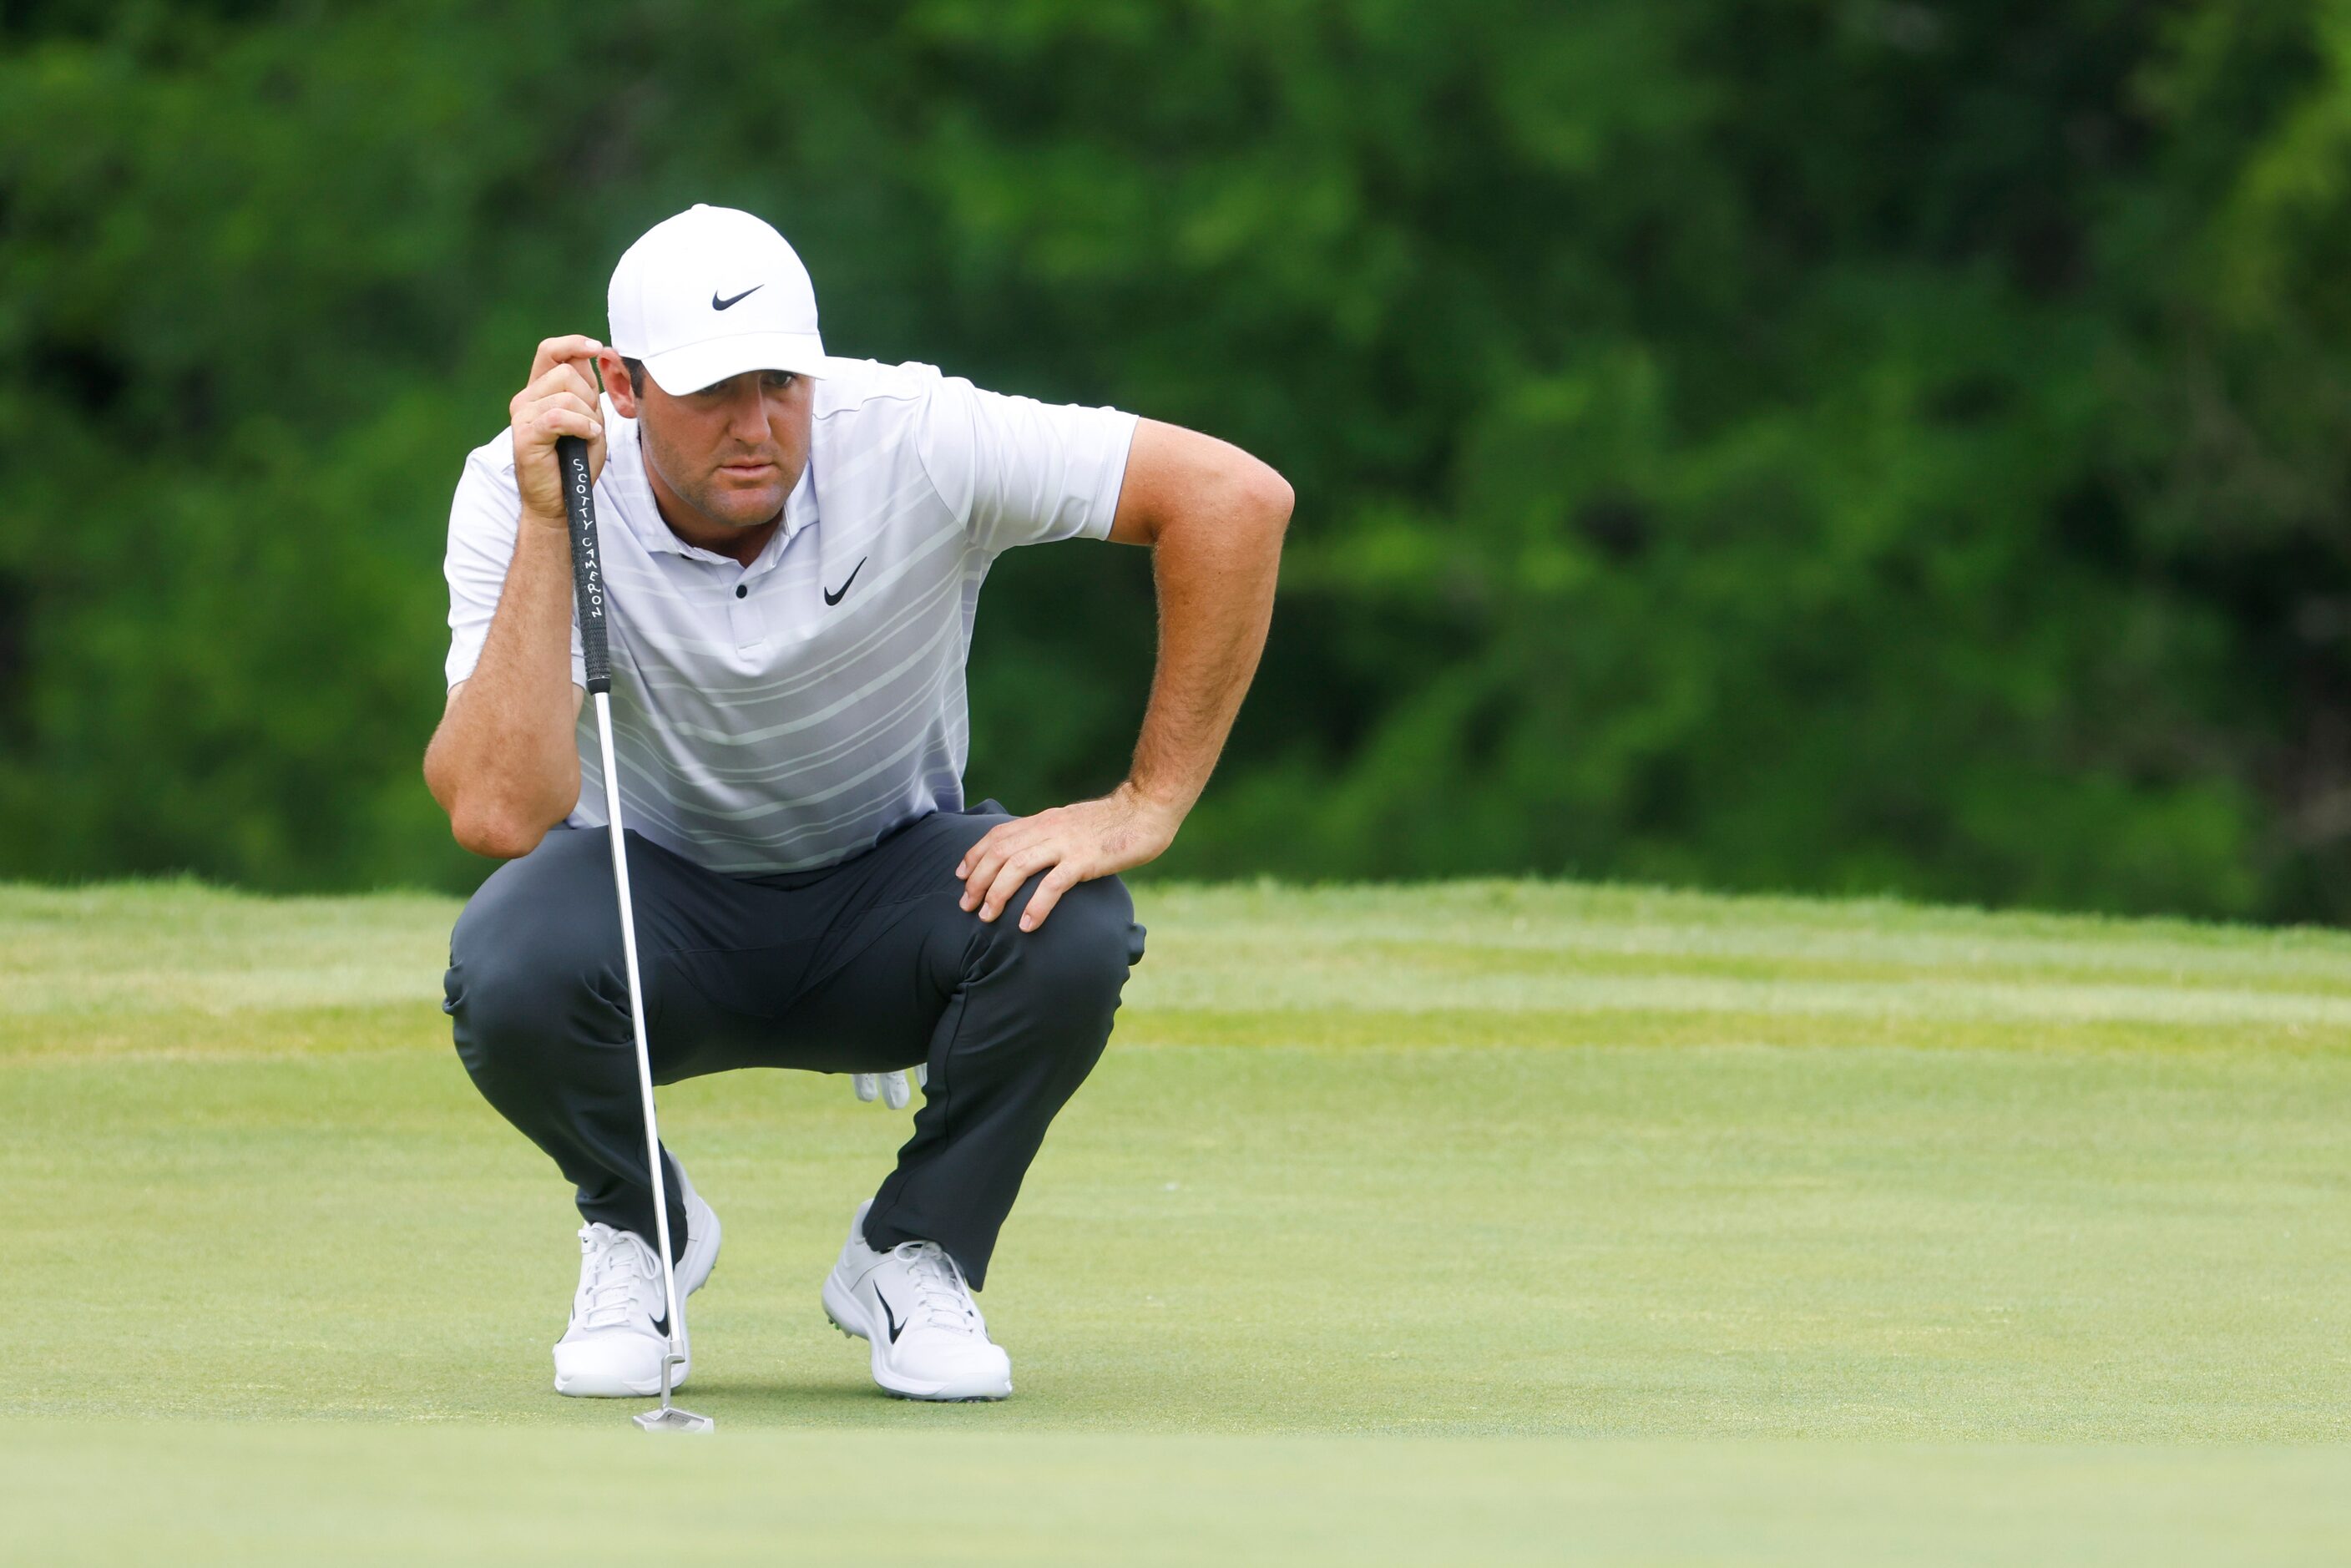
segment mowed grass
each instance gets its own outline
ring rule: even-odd
[[[179,883],[0,891],[0,1131],[8,1226],[0,1287],[14,1354],[0,1389],[0,1502],[27,1561],[479,1559],[688,1545],[707,1562],[768,1561],[781,1549],[925,1551],[969,1561],[2338,1561],[2351,1517],[2351,936],[1527,883],[1367,889],[1143,886],[1150,941],[1103,1063],[1056,1127],[1006,1234],[984,1301],[1020,1390],[1004,1406],[933,1408],[883,1398],[815,1299],[852,1206],[884,1173],[907,1121],[810,1074],[740,1074],[664,1090],[664,1131],[728,1227],[719,1270],[695,1304],[693,1406],[719,1418],[716,1439],[668,1449],[627,1427],[628,1405],[558,1399],[546,1381],[577,1264],[568,1189],[466,1083],[436,1004],[454,901],[412,896],[271,901]]]

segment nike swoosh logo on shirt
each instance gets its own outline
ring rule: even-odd
[[[861,558],[860,561],[838,591],[826,591],[822,593],[827,607],[835,606],[846,593],[867,558]]]
[[[765,285],[755,285],[751,288],[722,300],[715,290],[712,297],[711,305],[714,311],[725,311]]]

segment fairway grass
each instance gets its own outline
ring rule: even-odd
[[[466,1083],[436,1002],[453,901],[410,895],[272,901],[171,883],[0,892],[0,1104],[11,1229],[0,1285],[16,1354],[0,1397],[0,1502],[37,1561],[213,1560],[514,1560],[564,1542],[582,1473],[626,1499],[655,1465],[709,1562],[769,1560],[778,1542],[856,1547],[865,1509],[921,1505],[905,1542],[966,1561],[2017,1561],[2063,1542],[2069,1562],[2340,1561],[2351,1500],[2351,946],[2346,936],[1507,883],[1370,889],[1139,886],[1150,942],[1102,1065],[1056,1126],[1005,1235],[984,1301],[1019,1389],[1004,1406],[932,1408],[882,1398],[815,1299],[853,1206],[883,1175],[908,1122],[811,1074],[745,1073],[664,1090],[664,1130],[727,1225],[718,1270],[695,1303],[693,1405],[720,1421],[709,1444],[654,1453],[614,1403],[559,1400],[546,1382],[577,1266],[568,1190]],[[658,1545],[653,1521],[599,1516],[580,1541]]]

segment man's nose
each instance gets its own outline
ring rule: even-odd
[[[756,387],[746,392],[737,393],[728,403],[728,434],[737,439],[751,444],[765,444],[768,437],[767,413],[764,400]]]

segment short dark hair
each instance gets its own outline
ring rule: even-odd
[[[643,399],[645,378],[645,367],[641,360],[623,357],[622,363],[628,375],[632,394],[639,399]]]

